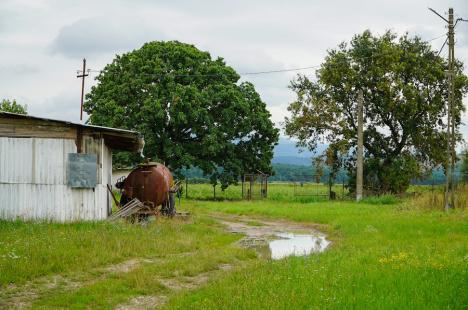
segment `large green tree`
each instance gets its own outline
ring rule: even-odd
[[[351,154],[348,164],[349,171],[354,171],[355,159],[355,147],[357,143],[357,100],[358,90],[362,90],[364,95],[364,131],[365,163],[364,172],[366,185],[380,192],[400,192],[406,189],[411,179],[417,177],[422,168],[443,164],[446,151],[446,112],[448,89],[446,74],[447,62],[434,52],[428,43],[423,41],[418,37],[411,37],[407,34],[400,37],[389,31],[381,36],[373,36],[369,30],[354,37],[349,44],[343,43],[328,52],[324,62],[317,71],[317,81],[312,80],[304,76],[299,76],[291,82],[291,89],[297,94],[297,98],[288,108],[292,115],[285,120],[285,129],[287,134],[297,138],[300,146],[314,150],[319,142],[327,142],[333,147],[346,150]],[[468,90],[467,78],[462,72],[462,64],[457,61],[455,81],[455,125],[458,140],[462,138],[458,130],[460,123],[460,116],[463,109],[462,98]]]
[[[13,113],[20,114],[27,114],[27,106],[25,105],[18,104],[15,99],[11,100],[6,99],[2,99],[2,101],[0,101],[0,111]]]
[[[247,82],[239,83],[240,76],[220,58],[213,59],[208,52],[201,51],[192,45],[181,43],[176,41],[164,42],[157,41],[144,44],[140,49],[116,57],[96,78],[98,82],[87,96],[84,106],[85,111],[90,114],[89,123],[137,130],[145,136],[145,155],[166,164],[175,171],[194,166],[199,168],[210,177],[215,185],[219,180],[224,188],[235,181],[245,172],[260,170],[267,173],[271,172],[271,161],[274,146],[278,139],[278,132],[270,119],[270,114],[253,85]],[[116,161],[121,164],[133,164],[140,159],[124,154],[117,154]]]

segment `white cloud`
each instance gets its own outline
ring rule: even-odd
[[[451,4],[455,9],[456,17],[462,16],[468,19],[468,0],[414,0],[356,1],[336,0],[320,1],[298,0],[293,1],[269,0],[248,1],[208,0],[204,1],[186,0],[97,1],[89,0],[73,1],[51,0],[3,0],[0,4],[0,73],[0,98],[16,98],[29,106],[30,111],[37,115],[74,120],[79,117],[80,82],[76,78],[76,71],[81,65],[81,58],[86,57],[90,68],[101,69],[114,58],[116,54],[138,48],[148,40],[177,40],[193,44],[215,56],[220,56],[239,72],[262,71],[320,64],[327,51],[343,41],[349,41],[354,34],[370,29],[376,33],[382,33],[389,28],[401,33],[408,31],[429,40],[446,32],[442,21],[427,9],[429,5],[443,14]],[[276,73],[268,75],[242,77],[253,82],[272,113],[274,121],[279,123],[287,113],[287,104],[295,97],[287,87],[295,73]],[[457,47],[456,56],[468,64],[468,22],[457,26]],[[443,38],[430,42],[437,50],[443,42]],[[89,77],[86,82],[86,91],[96,82]],[[468,138],[468,126],[464,125],[463,132]],[[305,70],[301,72],[312,75],[315,70]],[[468,124],[468,114],[464,114],[464,122]]]
[[[166,39],[166,36],[160,31],[153,29],[137,16],[133,16],[121,20],[108,17],[99,16],[99,17],[80,19],[73,23],[61,28],[58,35],[51,44],[50,48],[52,52],[64,55],[70,57],[82,58],[83,56],[92,57],[104,54],[125,52],[139,47],[148,41],[161,40]]]
[[[47,98],[39,104],[35,103],[35,104],[32,103],[28,104],[28,111],[30,115],[38,116],[47,118],[56,119],[63,119],[72,121],[79,122],[80,114],[80,92],[76,89],[66,89],[58,94]]]
[[[37,66],[33,64],[8,64],[4,65],[0,65],[0,72],[2,72],[7,75],[11,74],[14,75],[20,75],[37,73],[39,70]]]

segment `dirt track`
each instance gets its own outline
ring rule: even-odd
[[[19,286],[12,285],[0,291],[0,308],[8,309],[13,308],[18,309],[29,308],[34,301],[50,290],[57,289],[65,291],[77,290],[81,287],[92,284],[107,277],[111,274],[128,273],[146,264],[162,263],[171,257],[153,259],[143,258],[135,258],[119,263],[76,274],[66,276],[58,275],[43,277]],[[211,216],[224,226],[228,232],[246,235],[237,242],[239,246],[255,249],[261,258],[269,258],[271,254],[268,249],[268,243],[273,240],[278,239],[278,235],[285,232],[303,234],[323,235],[310,225],[281,220],[267,220],[240,216],[221,214],[212,214]],[[242,267],[228,264],[222,264],[215,270],[198,274],[191,277],[184,277],[162,278],[158,281],[170,291],[194,290],[207,283],[215,277],[232,269]],[[168,296],[162,293],[151,296],[137,296],[117,306],[116,309],[153,309],[164,305],[168,300]],[[193,255],[193,252],[177,254],[180,255]]]

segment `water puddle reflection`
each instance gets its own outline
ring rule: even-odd
[[[278,233],[274,235],[280,238],[268,242],[269,248],[271,254],[271,258],[276,260],[284,258],[288,256],[304,256],[308,255],[312,253],[316,253],[324,251],[330,243],[330,241],[326,240],[324,236],[319,236],[308,234],[279,233]]]
[[[240,233],[245,236],[238,242],[240,246],[253,249],[263,258],[278,260],[290,256],[304,256],[324,251],[329,246],[331,242],[327,240],[325,235],[319,232],[314,230],[309,226],[298,223],[283,221],[264,220],[256,219],[254,225],[252,225],[252,219],[247,217],[235,216],[229,218],[223,217],[218,219],[222,224],[226,225],[228,231],[235,233]]]

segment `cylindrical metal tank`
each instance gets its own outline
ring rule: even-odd
[[[173,177],[169,169],[161,163],[151,162],[146,162],[139,165],[121,182],[117,182],[116,187],[120,189],[122,194],[120,202],[122,206],[133,199],[136,198],[142,202],[155,212],[161,205],[161,212],[165,215],[171,216],[175,214],[175,207],[174,194],[171,190],[173,189],[174,183]]]

